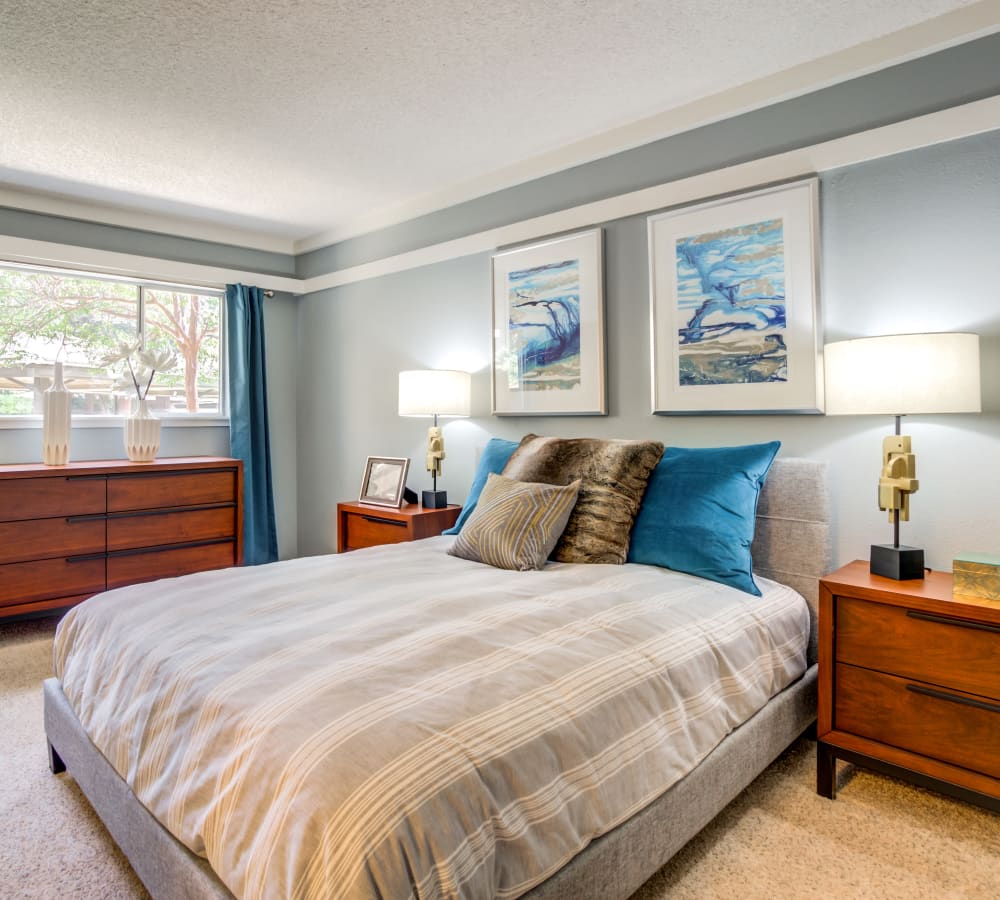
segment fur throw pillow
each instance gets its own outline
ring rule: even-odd
[[[650,475],[663,453],[664,445],[658,442],[646,441],[551,438],[529,434],[524,437],[504,468],[502,475],[520,481],[567,485],[579,479],[581,484],[576,505],[551,558],[563,562],[622,564],[626,561],[631,531]]]

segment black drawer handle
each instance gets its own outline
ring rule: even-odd
[[[234,538],[219,538],[172,544],[164,544],[148,547],[142,547],[108,551],[107,558],[111,560],[122,557],[145,554],[158,553],[224,544],[230,544],[234,542]]]
[[[98,553],[95,553],[68,557],[65,559],[66,563],[79,563],[106,559],[106,553],[102,552]]]
[[[232,502],[220,502],[207,504],[183,506],[132,510],[108,513],[106,518],[111,519],[136,518],[170,514],[222,509],[235,509],[236,504]]]
[[[972,622],[947,616],[939,615],[912,610],[907,610],[907,616],[915,619],[950,625],[1000,634],[1000,625],[995,625],[986,623]]]
[[[164,471],[145,471],[110,473],[106,476],[109,481],[116,481],[158,477],[179,477],[189,475],[201,475],[214,473],[229,474],[235,474],[236,469],[232,467],[221,467],[217,468],[199,468],[179,469]]]
[[[363,515],[362,518],[366,521],[379,524],[384,524],[406,528],[406,522],[404,521],[393,520],[370,515]]]
[[[97,514],[75,515],[67,516],[65,520],[67,524],[74,524],[83,522],[98,521],[104,521],[108,516],[104,513],[95,513]]]
[[[965,705],[1000,714],[1000,705],[987,702],[932,689],[921,685],[907,684],[906,689],[912,692],[928,696],[935,698]]]

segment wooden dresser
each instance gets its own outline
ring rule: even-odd
[[[953,597],[951,573],[929,572],[924,580],[895,581],[870,574],[868,562],[856,561],[820,580],[817,792],[834,798],[836,759],[845,759],[1000,811],[1000,601],[967,597]]]
[[[164,458],[148,464],[119,461],[78,462],[56,467],[37,464],[0,466],[0,618],[67,608],[105,589],[192,572],[238,565],[242,563],[242,462],[234,459],[211,457]]]
[[[439,535],[444,530],[455,524],[463,508],[457,504],[435,509],[426,509],[418,504],[407,504],[400,508],[384,507],[351,502],[342,502],[337,505],[338,517],[338,553],[385,544],[406,542]]]

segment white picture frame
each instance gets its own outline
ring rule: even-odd
[[[498,416],[565,415],[606,415],[603,265],[603,231],[598,228],[499,252],[492,256],[491,267],[493,312],[492,413]]]
[[[818,179],[811,178],[649,216],[648,231],[651,334],[652,413],[661,415],[706,414],[817,414],[823,412],[822,342],[818,279],[819,231]]]

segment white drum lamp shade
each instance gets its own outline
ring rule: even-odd
[[[930,333],[884,336],[849,340],[825,345],[824,364],[826,379],[826,413],[836,415],[880,414],[893,415],[981,412],[979,335],[968,333]]]
[[[470,413],[471,375],[466,372],[451,370],[410,370],[399,372],[399,415],[420,417],[439,416],[468,417]]]

